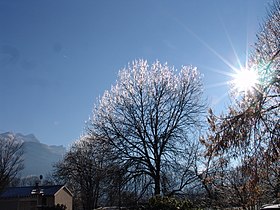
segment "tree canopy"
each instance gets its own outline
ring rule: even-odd
[[[165,169],[176,171],[179,173],[186,174],[184,164],[192,157],[188,155],[192,150],[194,134],[198,131],[201,124],[202,115],[205,110],[205,106],[202,95],[203,90],[200,75],[196,68],[191,66],[183,66],[179,72],[174,68],[156,61],[150,65],[144,60],[136,60],[119,72],[119,76],[116,84],[112,87],[110,91],[106,91],[98,103],[94,108],[92,117],[89,128],[91,134],[104,139],[113,146],[115,152],[121,160],[130,162],[131,167],[129,171],[135,175],[140,175],[144,174],[151,178],[155,194],[161,194],[161,190],[162,174]],[[181,187],[185,186],[181,182]]]

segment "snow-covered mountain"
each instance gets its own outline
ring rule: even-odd
[[[52,145],[47,145],[40,142],[33,134],[25,135],[18,133],[7,132],[0,134],[0,137],[2,137],[14,139],[23,143],[24,155],[23,154],[24,162],[24,168],[22,172],[21,171],[21,176],[24,177],[31,175],[39,176],[40,175],[45,175],[52,171],[53,164],[62,159],[63,156],[66,152],[66,148],[61,145],[60,146]]]

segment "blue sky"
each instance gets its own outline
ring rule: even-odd
[[[13,131],[25,134],[34,133],[42,143],[68,146],[83,133],[84,123],[91,114],[92,108],[98,97],[116,81],[118,72],[132,60],[141,58],[146,59],[151,63],[157,59],[179,69],[183,65],[195,65],[204,76],[205,95],[209,100],[211,107],[219,113],[223,110],[227,102],[228,85],[218,85],[232,79],[221,72],[232,72],[231,68],[225,63],[223,59],[238,67],[238,62],[234,50],[243,64],[246,59],[246,52],[252,48],[259,25],[265,17],[268,0],[137,0],[25,0],[0,0],[0,132]]]

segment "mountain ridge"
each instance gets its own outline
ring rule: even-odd
[[[66,152],[66,148],[62,145],[49,145],[42,143],[38,140],[34,134],[28,134],[26,135],[19,133],[10,132],[0,133],[0,137],[5,138],[9,138],[18,141],[23,144],[23,148],[24,154],[23,153],[24,165],[24,169],[20,173],[21,176],[24,177],[32,175],[37,176],[42,175],[46,175],[52,172],[54,164],[63,158],[63,157]]]

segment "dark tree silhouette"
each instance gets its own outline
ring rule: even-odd
[[[22,143],[17,140],[12,138],[12,137],[7,136],[9,137],[0,137],[0,192],[12,182],[23,168],[23,161],[22,156],[23,154]]]
[[[160,194],[162,191],[161,186],[164,169],[168,170],[170,174],[175,173],[185,176],[189,170],[183,167],[189,163],[191,157],[187,154],[192,154],[190,146],[193,146],[193,139],[201,124],[201,117],[204,112],[205,106],[202,97],[202,87],[200,75],[194,67],[183,66],[178,72],[172,67],[157,61],[150,66],[145,60],[137,60],[119,73],[119,77],[117,83],[112,87],[110,91],[106,91],[100,101],[93,110],[93,116],[90,123],[89,129],[91,134],[95,136],[101,136],[107,140],[109,144],[113,146],[114,150],[123,161],[129,161],[133,167],[130,168],[129,172],[135,175],[141,175],[145,174],[151,178],[154,189],[154,194]],[[180,183],[181,188],[185,186],[185,183]]]

